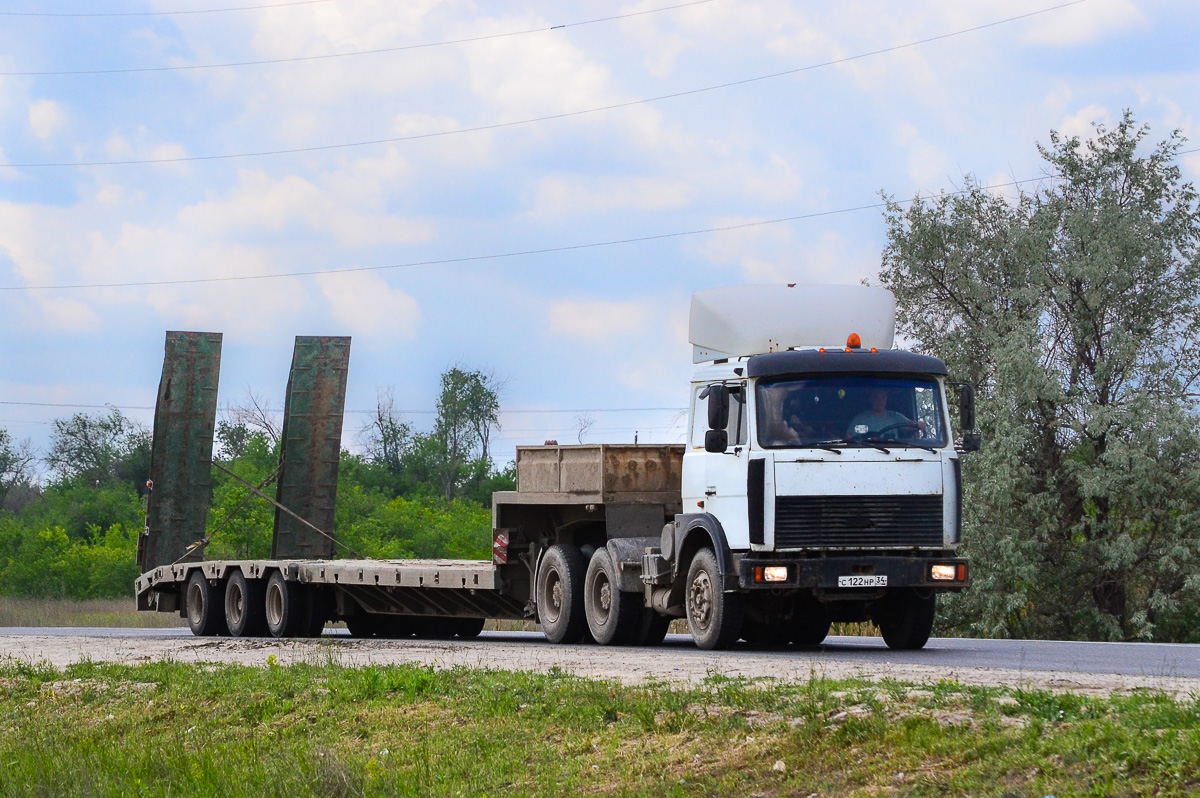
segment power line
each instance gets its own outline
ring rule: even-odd
[[[0,76],[35,76],[42,77],[65,76],[86,76],[187,71],[294,63],[392,53],[493,40],[597,24],[653,14],[710,3],[716,0],[694,0],[685,3],[587,20],[508,32],[432,42],[336,53],[280,58],[202,64],[100,69],[43,71],[18,71],[0,72]],[[326,2],[329,0],[310,0],[314,2]]]
[[[66,18],[115,18],[193,15],[271,9],[310,5],[332,2],[334,0],[295,0],[293,2],[207,9],[168,11],[114,12],[26,12],[0,11],[0,17]],[[5,73],[9,74],[23,74],[21,73]]]
[[[648,235],[644,236],[489,254],[427,260],[377,266],[367,266],[336,269],[323,269],[254,275],[237,275],[166,280],[26,286],[0,286],[0,291],[69,290],[142,287],[249,281],[256,280],[380,271],[428,266],[437,266],[506,259],[639,243],[723,232],[842,214],[884,207],[883,203],[872,203],[847,208],[713,227]],[[1048,179],[1039,177],[988,186],[984,189],[1000,188]],[[944,193],[949,196],[967,193],[970,189]],[[906,204],[913,200],[902,200],[899,204]]]
[[[167,280],[28,286],[0,286],[1,291],[75,290],[164,286],[247,281],[381,271],[428,266],[451,265],[616,246],[731,231],[882,208],[885,203],[879,202],[831,210],[721,226],[648,235],[644,236],[498,253],[416,261],[405,263],[335,269],[323,269],[255,275],[237,275]],[[934,194],[927,198],[961,196],[977,189],[992,190],[1059,178],[1049,175]],[[1200,152],[1200,147],[1178,151],[1176,156]],[[899,205],[911,204],[913,199],[895,201]]]
[[[283,149],[206,155],[100,161],[48,162],[1,164],[10,168],[45,168],[141,165],[215,161],[339,150],[441,137],[514,127],[626,108],[747,85],[881,55],[1002,25],[1084,3],[1089,0],[1073,0],[1065,3],[973,27],[854,55],[787,70],[719,84],[597,107],[507,122],[499,122],[473,127],[359,141]]]
[[[501,415],[584,413],[671,412],[679,412],[687,409],[682,407],[624,407],[622,408],[541,408],[500,410]],[[0,400],[0,406],[37,407],[76,409],[113,409],[125,411],[147,411],[154,410],[154,406],[136,406],[109,404],[61,403]],[[431,415],[437,412],[430,410],[397,410],[396,415]],[[346,410],[345,414],[374,415],[377,410]],[[263,408],[266,413],[283,413],[281,408]],[[227,406],[219,409],[227,413],[231,408]]]

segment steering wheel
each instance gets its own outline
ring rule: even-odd
[[[875,432],[875,436],[881,436],[889,432],[893,432],[902,429],[909,428],[918,430],[918,437],[925,437],[925,431],[920,430],[918,422],[906,420],[906,421],[895,423],[887,426]]]

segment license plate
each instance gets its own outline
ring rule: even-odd
[[[887,587],[887,575],[847,575],[838,577],[838,587]]]

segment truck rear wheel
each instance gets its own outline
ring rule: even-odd
[[[301,629],[299,634],[305,637],[320,637],[330,616],[330,601],[328,593],[323,589],[314,585],[309,585],[304,592],[304,615]]]
[[[184,599],[189,628],[195,636],[214,636],[228,633],[225,615],[224,596],[219,586],[213,586],[200,570],[195,570],[185,585]]]
[[[246,579],[241,570],[235,570],[227,581],[225,595],[225,612],[230,634],[236,637],[262,637],[267,629],[265,607],[265,586],[261,580]]]
[[[643,607],[637,636],[634,643],[640,646],[654,646],[662,643],[668,631],[672,618],[662,615],[650,608]]]
[[[639,595],[632,593],[622,593],[619,588],[619,574],[610,554],[606,549],[600,549],[593,554],[586,570],[584,593],[584,606],[588,628],[597,643],[604,645],[621,645],[633,642],[639,631],[642,607]]]
[[[920,596],[916,590],[908,589],[888,598],[893,602],[888,609],[876,622],[888,648],[900,650],[917,650],[923,648],[930,637],[936,609],[936,594],[930,592],[928,596]]]
[[[698,647],[707,650],[724,649],[736,642],[741,634],[743,618],[742,595],[724,592],[722,581],[715,554],[711,548],[703,548],[696,553],[689,567],[686,588],[686,613],[689,629]]]
[[[815,611],[811,612],[804,612],[796,617],[791,628],[791,638],[794,645],[809,646],[818,645],[827,637],[831,626],[831,621],[824,612]]]
[[[280,571],[274,571],[267,582],[265,596],[265,610],[267,631],[275,638],[288,638],[297,636],[304,631],[305,617],[305,599],[303,586],[296,582],[288,582]]]
[[[537,617],[545,636],[553,643],[577,643],[588,629],[584,608],[584,581],[586,568],[582,554],[577,547],[565,544],[556,544],[548,549],[542,558],[536,582]]]

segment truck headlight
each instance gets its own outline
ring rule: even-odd
[[[952,564],[935,564],[931,566],[930,576],[932,581],[955,581],[956,577],[956,566]]]
[[[763,568],[763,580],[766,582],[786,582],[788,579],[788,570],[787,566],[767,566]]]

